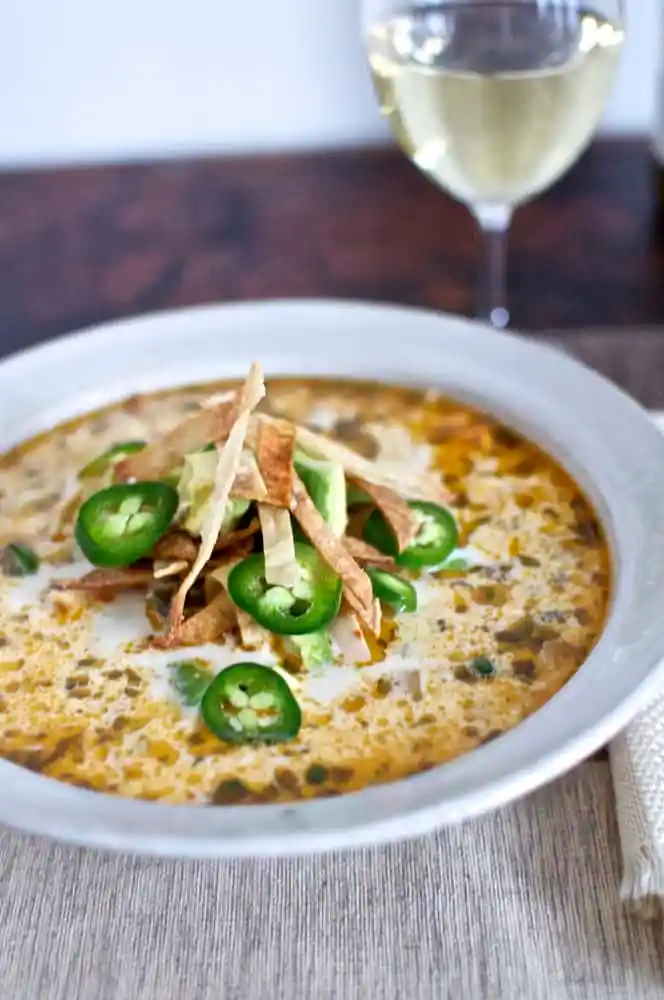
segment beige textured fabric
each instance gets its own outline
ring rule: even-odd
[[[614,741],[610,749],[610,761],[614,784],[623,860],[623,872],[621,894],[624,900],[643,916],[649,917],[659,915],[664,909],[664,694]],[[664,412],[653,413],[653,418],[658,427],[664,432]]]
[[[608,763],[591,762],[526,800],[464,826],[404,844],[313,858],[222,863],[157,860],[97,853],[8,832],[0,833],[0,1000],[370,1000],[660,1000],[664,995],[664,962],[661,927],[626,915],[618,897],[619,849]]]
[[[623,859],[622,898],[644,917],[657,916],[664,908],[664,696],[660,696],[610,747],[610,759],[613,778]]]

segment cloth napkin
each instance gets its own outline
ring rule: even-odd
[[[664,692],[613,743],[610,749],[610,757],[623,862],[621,893],[623,900],[640,915],[649,918],[664,915]],[[664,411],[652,414],[656,424],[664,433]]]
[[[610,757],[623,862],[621,895],[626,904],[646,918],[664,915],[664,695],[662,695],[614,741],[610,749]]]

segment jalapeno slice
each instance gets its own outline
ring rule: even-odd
[[[75,530],[76,541],[89,561],[98,567],[117,567],[128,566],[148,553],[169,527],[175,515],[179,503],[177,491],[167,484],[159,482],[137,482],[139,483],[112,486],[93,494],[80,508]]]
[[[12,577],[22,577],[35,574],[39,567],[39,560],[36,554],[29,546],[19,543],[10,543],[0,551],[0,569],[4,575]]]
[[[302,720],[301,709],[288,684],[280,674],[268,667],[251,662],[243,662],[224,669],[214,678],[202,697],[201,710],[203,721],[213,734],[223,741],[236,744],[253,743],[277,743],[292,740],[300,730]]]
[[[380,511],[375,510],[367,520],[364,531],[365,540],[381,551],[393,557],[398,565],[411,569],[439,566],[458,545],[458,529],[453,515],[446,509],[431,502],[411,501],[409,505],[420,524],[418,534],[409,546],[399,553],[396,540],[392,532]]]
[[[396,613],[405,612],[414,612],[417,608],[417,593],[411,582],[379,568],[368,566],[365,571],[371,580],[374,596],[383,602],[391,606]]]
[[[275,634],[288,635],[303,635],[323,629],[336,617],[340,606],[342,586],[341,580],[327,567],[314,548],[305,543],[297,542],[295,546],[296,559],[300,570],[300,581],[292,588],[268,585],[265,579],[265,562],[263,554],[257,553],[249,556],[235,566],[228,577],[228,591],[231,598],[238,607],[248,613],[262,626]]]
[[[142,450],[146,447],[146,441],[133,440],[115,444],[83,467],[78,474],[79,479],[99,478],[126,457]]]

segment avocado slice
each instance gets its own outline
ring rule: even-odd
[[[345,475],[341,463],[311,458],[298,450],[294,457],[294,467],[305,486],[313,502],[335,535],[339,537],[343,536],[347,525],[347,499]]]
[[[220,535],[227,533],[236,529],[239,523],[251,506],[251,501],[240,499],[229,499],[227,502],[220,530]]]
[[[347,488],[347,507],[364,505],[372,503],[371,498],[361,489],[351,483]]]
[[[334,662],[334,654],[330,638],[326,631],[320,631],[296,636],[289,636],[287,641],[301,657],[304,666],[308,669],[329,664]]]

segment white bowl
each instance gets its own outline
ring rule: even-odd
[[[557,777],[611,739],[643,707],[657,686],[664,649],[664,631],[660,624],[664,602],[664,440],[640,407],[601,377],[556,350],[459,319],[417,310],[340,302],[304,301],[215,306],[144,317],[83,332],[19,354],[0,364],[0,451],[53,424],[134,392],[243,374],[252,359],[259,358],[268,374],[340,375],[436,388],[486,409],[533,440],[560,461],[592,497],[611,541],[615,575],[611,612],[601,640],[579,672],[542,709],[496,741],[429,772],[333,799],[298,804],[216,808],[162,805],[129,800],[77,789],[0,760],[0,821],[31,831],[92,845],[172,855],[205,856],[276,855],[369,844],[425,832],[493,809]]]

